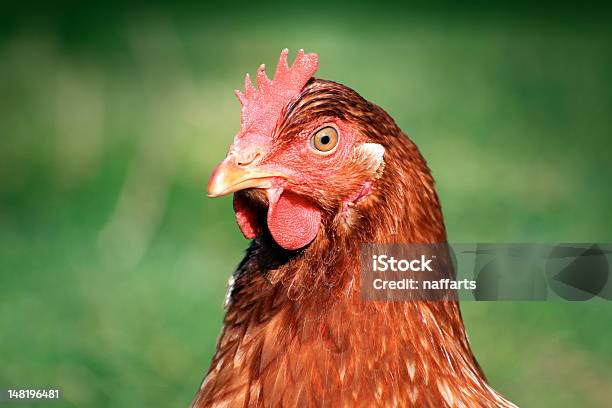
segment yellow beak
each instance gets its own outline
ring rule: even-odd
[[[260,188],[264,189],[272,187],[272,179],[278,177],[285,178],[286,176],[282,173],[260,169],[252,165],[237,165],[235,155],[229,154],[214,170],[208,182],[208,197],[217,197],[225,195],[248,188]]]

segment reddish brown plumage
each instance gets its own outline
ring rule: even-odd
[[[309,197],[323,213],[322,222],[315,240],[299,251],[287,251],[277,245],[266,227],[267,196],[262,190],[253,189],[237,192],[237,199],[249,206],[260,234],[251,244],[244,259],[235,273],[228,297],[224,327],[210,368],[193,402],[193,407],[374,407],[513,407],[488,385],[468,345],[458,303],[449,301],[375,302],[360,299],[359,246],[362,242],[446,243],[446,232],[432,177],[419,151],[384,111],[343,85],[313,78],[283,112],[275,129],[275,150],[290,145],[310,122],[332,117],[349,124],[360,135],[358,141],[378,143],[385,147],[383,176],[373,180],[372,193],[349,207],[342,206],[370,176],[357,164],[334,167],[325,181],[325,190],[306,182],[292,187],[294,192]]]

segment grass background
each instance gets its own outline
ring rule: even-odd
[[[318,76],[344,83],[385,108],[421,148],[436,178],[451,242],[552,242],[611,241],[612,56],[610,14],[599,9],[541,8],[524,5],[461,9],[449,3],[437,6],[286,4],[264,9],[262,5],[233,3],[233,11],[219,6],[172,6],[160,4],[126,7],[111,3],[47,5],[45,9],[14,9],[1,17],[0,48],[0,387],[59,386],[64,393],[62,402],[53,406],[90,407],[187,406],[207,369],[220,328],[226,283],[247,244],[235,225],[230,198],[206,199],[204,191],[208,175],[224,154],[239,125],[239,106],[231,91],[241,86],[244,72],[254,73],[260,62],[272,68],[282,47],[319,52],[321,65]],[[612,305],[593,301],[582,303],[466,303],[462,306],[472,345],[493,386],[523,407],[604,407],[612,405]]]

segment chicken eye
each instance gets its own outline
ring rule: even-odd
[[[316,132],[312,137],[311,141],[311,145],[313,149],[318,152],[326,153],[330,153],[337,145],[339,137],[338,133],[335,128],[331,127],[325,127]]]

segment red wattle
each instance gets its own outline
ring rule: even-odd
[[[241,195],[235,194],[234,195],[233,205],[238,226],[246,239],[254,239],[259,233],[257,225],[255,221],[255,213],[249,206],[248,202]]]
[[[307,245],[314,240],[317,234],[321,220],[321,213],[312,203],[303,197],[294,193],[287,191],[283,191],[276,202],[270,202],[267,219],[268,227],[275,241],[283,248],[289,250],[299,249]]]

